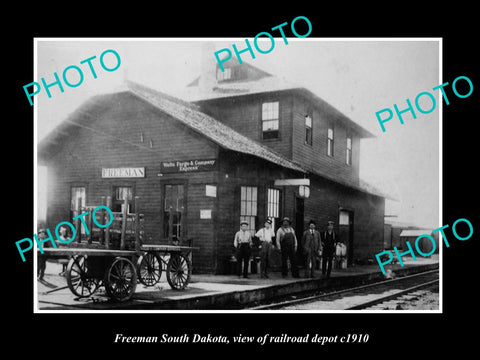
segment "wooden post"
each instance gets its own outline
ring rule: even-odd
[[[92,210],[89,214],[89,220],[87,226],[89,231],[89,235],[87,235],[87,243],[90,244],[92,243],[93,233],[93,208]]]
[[[140,211],[139,201],[139,197],[135,195],[135,249],[137,252],[140,251],[141,246],[140,237],[140,216],[139,209]]]
[[[106,227],[108,228],[105,228],[105,248],[108,249],[110,248],[110,227]],[[106,205],[110,210],[112,207],[112,200],[111,196],[107,196],[106,201]],[[104,224],[106,224],[108,223],[107,218],[108,214],[105,210],[104,215]]]
[[[80,243],[81,241],[81,231],[80,218],[77,218],[75,221],[75,229],[77,238],[77,242]],[[81,209],[80,205],[81,201],[81,198],[79,197],[78,196],[77,201],[76,213],[75,216],[76,216],[80,215]]]
[[[104,244],[105,236],[104,237],[106,229],[101,229],[99,240],[100,245],[102,245]],[[101,204],[105,206],[106,206],[106,200],[105,196],[102,196],[101,199]],[[105,214],[106,212],[103,208],[101,211],[101,217],[105,222]]]
[[[189,251],[188,253],[188,257],[190,261],[190,263],[193,269],[193,260],[192,251]],[[193,238],[189,238],[188,241],[188,245],[189,247],[193,247]]]
[[[170,244],[171,244],[173,236],[173,208],[174,207],[170,206],[168,212],[169,210],[169,217],[168,224],[169,228],[168,235],[168,240]]]
[[[128,205],[128,198],[129,197],[125,196],[124,203],[124,207],[122,213],[122,220],[121,235],[120,248],[121,250],[125,250],[126,244],[126,227],[127,223]]]

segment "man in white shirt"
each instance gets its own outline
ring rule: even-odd
[[[268,278],[267,268],[268,269],[271,256],[272,245],[272,241],[275,236],[274,231],[271,226],[272,222],[269,218],[265,222],[265,226],[256,233],[255,236],[260,239],[261,243],[260,256],[260,266],[261,278]]]

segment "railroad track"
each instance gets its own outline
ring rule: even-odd
[[[413,293],[421,289],[427,288],[434,285],[438,284],[439,280],[437,278],[436,280],[428,281],[415,286],[413,286],[404,290],[399,291],[391,295],[383,296],[361,304],[350,307],[344,310],[360,310],[365,309],[393,300],[401,298],[406,295]]]
[[[284,308],[292,306],[316,302],[317,301],[329,301],[361,295],[369,295],[369,300],[350,306],[341,307],[341,310],[360,310],[375,306],[384,302],[393,300],[410,293],[438,284],[439,280],[439,269],[433,270],[382,281],[356,287],[339,290],[321,294],[317,294],[296,299],[283,301],[252,307],[248,310],[271,310]],[[387,291],[391,292],[386,295],[382,295]],[[392,292],[392,289],[398,290]]]

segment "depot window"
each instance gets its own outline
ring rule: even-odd
[[[126,212],[130,213],[134,212],[133,205],[133,190],[132,186],[116,186],[113,188],[112,207],[112,212],[123,212],[124,209],[125,199],[127,199],[128,208]]]
[[[85,207],[86,201],[86,188],[83,186],[72,186],[71,189],[71,201],[70,212],[71,218],[72,218],[78,215],[82,212],[82,208]],[[77,209],[79,209],[79,213],[77,213]]]
[[[221,69],[217,69],[217,80],[220,81],[227,80],[231,79],[231,68],[225,68],[223,72],[222,73]]]
[[[171,239],[175,237],[182,239],[183,235],[185,216],[185,204],[186,206],[185,188],[185,184],[165,184],[164,189],[164,221],[163,225],[164,233],[164,238]]]
[[[83,209],[86,205],[86,187],[84,186],[72,186],[71,189],[71,195],[70,218],[74,219],[73,218],[79,215],[83,212],[82,207]],[[85,235],[85,230],[83,226],[81,228],[81,233]]]
[[[272,188],[268,188],[267,193],[267,217],[271,219],[272,221],[272,228],[274,229],[276,228],[276,224],[279,218],[280,210],[280,190]]]
[[[312,118],[310,115],[306,115],[305,118],[305,143],[309,145],[312,145],[313,140],[312,123]]]
[[[333,157],[334,155],[334,134],[333,127],[329,127],[327,131],[327,155]]]
[[[240,207],[240,222],[245,221],[249,224],[248,229],[250,232],[255,233],[256,226],[257,206],[257,187],[245,186],[241,186]]]
[[[262,104],[262,129],[263,139],[273,139],[279,137],[279,102],[268,102]]]
[[[346,163],[347,165],[351,165],[352,163],[352,141],[351,137],[347,137],[346,148]]]

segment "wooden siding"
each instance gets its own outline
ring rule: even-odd
[[[297,95],[293,95],[293,133],[292,137],[293,155],[291,159],[305,167],[321,174],[336,178],[355,184],[359,184],[359,164],[360,140],[357,134],[352,130],[347,128],[325,111]],[[312,117],[312,124],[313,138],[312,145],[306,144],[305,139],[305,116],[308,112]],[[334,147],[333,156],[327,156],[327,129],[333,125],[334,133]],[[346,140],[347,136],[352,136],[352,165],[346,165]]]
[[[335,230],[339,233],[339,213],[341,209],[352,211],[354,220],[354,260],[359,260],[374,259],[374,255],[378,252],[383,250],[384,242],[384,212],[385,202],[384,198],[379,197],[368,194],[343,186],[334,183],[330,181],[315,177],[311,179],[311,185],[310,198],[305,200],[305,227],[309,220],[313,219],[317,222],[319,230],[325,230],[327,221],[332,220],[335,222]]]
[[[229,126],[248,137],[274,150],[303,167],[311,171],[338,179],[358,186],[359,180],[360,138],[356,132],[337,121],[334,116],[302,96],[291,92],[284,91],[252,96],[246,95],[198,102],[204,112]],[[279,101],[279,139],[262,140],[261,117],[262,102]],[[312,115],[313,123],[313,141],[311,145],[305,143],[305,116],[308,112]],[[331,124],[334,129],[334,157],[327,156],[327,129]],[[346,165],[346,136],[352,136],[352,165]]]
[[[48,195],[47,226],[52,230],[59,221],[69,221],[71,186],[86,186],[87,205],[100,205],[102,196],[112,195],[113,186],[131,185],[141,201],[141,212],[145,214],[145,243],[167,243],[163,236],[163,185],[169,183],[183,183],[186,187],[186,225],[184,238],[193,238],[194,245],[201,249],[193,255],[194,272],[227,272],[228,259],[233,253],[233,236],[239,227],[240,209],[239,186],[258,186],[257,229],[261,227],[266,217],[266,195],[268,187],[273,187],[274,179],[297,178],[299,174],[258,158],[223,149],[130,93],[114,94],[100,110],[80,115],[76,122],[81,122],[85,127],[74,127],[74,132],[57,153],[48,160]],[[354,212],[354,245],[355,259],[371,258],[383,248],[383,231],[384,199],[363,193],[313,175],[311,179],[311,197],[305,200],[305,227],[310,219],[315,219],[322,230],[327,220],[333,219],[338,226],[339,209],[343,207]],[[223,106],[214,107],[209,103],[209,110],[223,114],[215,117],[240,132],[257,139],[261,132],[261,103],[276,98],[262,99],[257,100],[238,99],[222,100]],[[292,142],[284,139],[292,134],[292,116],[299,117],[303,110],[294,106],[293,97],[279,98],[281,117],[281,140],[263,143],[292,158]],[[214,171],[159,175],[161,161],[200,159],[218,158],[218,168]],[[101,179],[101,168],[145,167],[146,178],[126,179]],[[295,220],[295,197],[299,187],[281,187],[280,218],[287,216]],[[217,197],[206,197],[205,184],[217,185]],[[212,219],[200,219],[200,210],[212,210]],[[245,126],[241,118],[256,124],[256,138],[251,126]],[[339,136],[336,132],[336,147],[339,142]],[[338,176],[343,176],[342,170],[338,170]],[[357,152],[354,144],[354,160]],[[154,147],[149,149],[151,139]],[[143,142],[139,133],[143,133]]]
[[[76,126],[74,136],[70,137],[61,150],[48,161],[48,193],[47,226],[54,228],[57,222],[70,220],[70,186],[86,186],[86,205],[100,205],[102,196],[112,195],[114,186],[130,185],[134,187],[134,195],[140,197],[141,205],[141,212],[145,214],[145,243],[165,243],[163,232],[162,184],[181,181],[186,181],[188,198],[186,238],[194,238],[194,246],[200,246],[200,251],[195,253],[194,260],[197,271],[213,271],[213,220],[200,220],[199,209],[213,209],[213,199],[205,196],[205,183],[215,183],[217,177],[215,171],[184,174],[165,174],[159,177],[161,161],[200,159],[217,157],[217,146],[172,118],[159,111],[133,95],[126,93],[112,94],[111,107],[99,114],[90,114],[94,119],[81,122],[96,131]],[[146,167],[145,178],[127,179],[105,179],[101,177],[101,168]],[[143,132],[144,143],[141,142],[140,132]],[[150,150],[150,140],[154,142]]]
[[[227,260],[233,253],[233,236],[239,228],[239,186],[258,186],[258,201],[257,230],[261,228],[266,217],[266,195],[268,187],[272,187],[275,179],[299,177],[295,172],[286,170],[254,158],[221,150],[219,156],[220,166],[218,176],[218,210],[215,227],[218,241],[217,250],[217,258],[218,272],[227,272]],[[334,220],[337,233],[338,231],[339,213],[342,208],[354,212],[354,260],[374,259],[375,254],[383,250],[384,232],[384,198],[374,196],[349,188],[319,177],[311,177],[310,197],[304,201],[304,230],[311,218],[317,222],[319,230],[325,230],[327,220]],[[282,194],[280,209],[280,218],[287,216],[295,222],[295,198],[298,194],[298,187],[291,186],[279,187]]]
[[[281,93],[270,93],[266,94],[258,94],[250,96],[231,97],[208,101],[199,102],[202,111],[227,125],[236,131],[264,145],[290,159],[292,158],[292,145],[291,138],[292,126],[291,122],[292,114],[292,101],[291,97]],[[263,140],[262,127],[262,103],[279,101],[279,139],[273,139]]]

